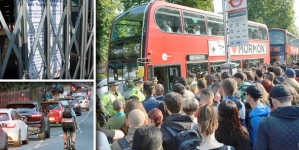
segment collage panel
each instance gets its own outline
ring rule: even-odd
[[[0,61],[0,79],[26,79],[30,80],[53,79],[94,79],[95,65],[95,22],[94,1],[90,0],[0,0],[0,52],[1,56]]]
[[[95,116],[95,101],[94,82],[75,81],[77,82],[0,82],[0,149],[23,150],[45,150],[62,149],[91,150],[95,149],[95,136],[94,132],[95,128],[94,120]]]

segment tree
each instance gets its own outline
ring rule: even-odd
[[[116,15],[116,10],[120,10],[121,8],[120,1],[118,0],[97,0],[96,3],[96,45],[97,49],[96,54],[96,59],[97,63],[103,63],[107,61],[107,56],[109,39],[111,24],[112,26],[112,21]]]
[[[266,24],[269,28],[277,28],[286,29],[290,32],[296,35],[298,35],[298,30],[295,25],[294,22],[295,22],[294,17],[294,0],[248,0],[248,19],[253,21],[262,23]]]
[[[208,11],[213,11],[213,0],[164,0],[167,2],[177,4],[194,8],[199,9],[205,10]],[[140,5],[140,4],[149,2],[152,0],[123,0],[121,1],[124,7],[124,10],[128,10],[130,8],[134,6]]]

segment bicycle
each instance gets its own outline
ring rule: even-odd
[[[66,148],[68,150],[75,150],[75,148],[73,147],[71,147],[72,141],[72,136],[70,130],[70,126],[68,126],[66,127],[67,131],[66,133],[67,137]]]

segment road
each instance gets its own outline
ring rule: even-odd
[[[77,132],[76,137],[76,143],[75,141],[76,150],[93,150],[94,148],[94,109],[92,104],[89,111],[82,110],[82,114],[81,116],[77,116],[77,121],[79,125],[81,131]],[[56,125],[51,125],[51,137],[45,140],[41,140],[41,141],[37,140],[37,135],[29,136],[29,144],[25,145],[21,145],[20,147],[14,147],[13,145],[9,145],[9,149],[12,150],[54,150],[63,149],[62,129],[60,124]]]

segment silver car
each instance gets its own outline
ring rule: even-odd
[[[73,93],[72,96],[73,98],[79,100],[81,108],[82,109],[86,109],[86,111],[89,111],[89,102],[88,97],[86,93],[82,92],[83,93]]]

